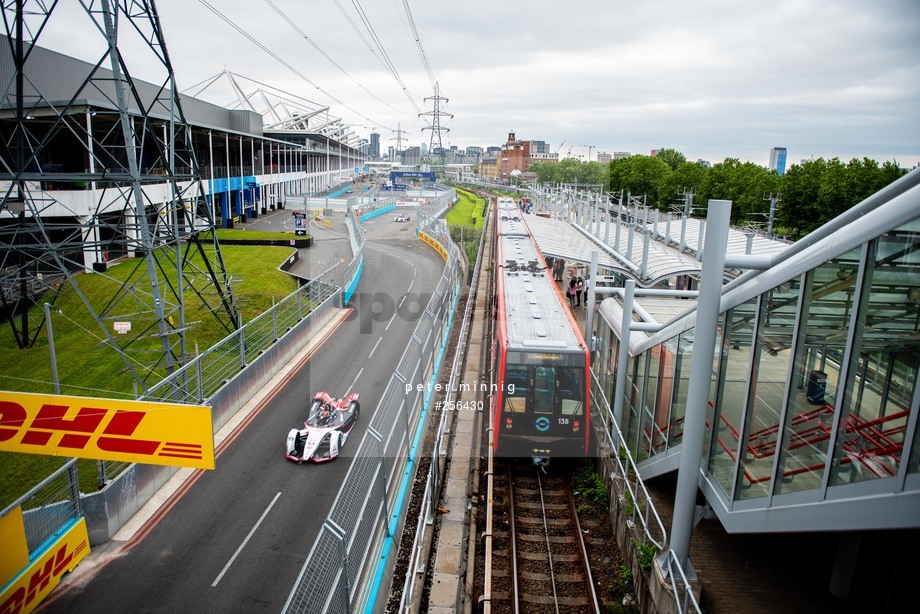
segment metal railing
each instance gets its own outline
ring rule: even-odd
[[[269,311],[264,312],[194,358],[167,378],[150,387],[146,393],[140,396],[138,400],[193,404],[203,404],[223,386],[236,376],[297,323],[335,294],[338,289],[335,283],[335,265],[277,303]]]
[[[599,413],[603,419],[605,438],[602,442],[601,451],[609,454],[616,464],[618,475],[625,489],[624,494],[628,499],[626,508],[632,507],[630,521],[635,525],[639,525],[648,540],[660,551],[665,549],[667,542],[667,533],[653,502],[640,476],[636,465],[628,450],[619,426],[613,418],[611,407],[592,369],[592,409],[596,417]],[[603,412],[598,412],[598,408],[603,408]]]
[[[441,483],[442,457],[446,455],[445,445],[450,433],[447,423],[455,413],[443,410],[437,431],[437,437],[434,445],[421,507],[424,513],[420,514],[418,519],[398,612],[408,612],[417,588],[417,580],[422,577],[419,573],[424,570],[425,542],[425,527],[432,524],[436,515]],[[483,231],[480,241],[477,259],[474,269],[473,283],[469,291],[449,376],[445,391],[444,406],[451,407],[458,384],[464,375],[460,370],[464,364],[463,357],[466,349],[468,329],[478,287],[478,273],[482,264],[483,245],[487,234]],[[487,207],[486,216],[490,212]]]
[[[457,250],[449,240],[445,223],[424,215],[420,225],[428,235],[436,239],[449,256],[443,274],[404,351],[373,415],[367,431],[356,449],[355,456],[336,498],[283,609],[287,612],[350,612],[374,597],[381,581],[383,567],[392,564],[388,556],[400,529],[402,511],[406,501],[410,475],[430,393],[429,383],[437,372],[447,339],[447,334],[460,288]]]
[[[678,612],[681,613],[693,611],[697,613],[701,613],[701,609],[691,588],[688,580],[673,550],[668,549],[658,561],[670,586],[670,591],[674,596]]]
[[[662,569],[665,579],[669,582],[678,612],[701,612],[688,579],[673,551],[668,546],[668,537],[662,521],[645,486],[619,427],[614,419],[611,407],[596,376],[592,369],[592,414],[602,416],[604,437],[599,446],[599,455],[609,455],[615,462],[617,469],[616,478],[623,484],[623,506],[629,515],[630,525],[640,527],[645,538],[663,554],[656,560]]]

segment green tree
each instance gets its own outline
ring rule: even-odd
[[[537,174],[536,181],[539,183],[555,183],[556,169],[558,163],[554,162],[536,162],[530,166],[529,170]]]
[[[782,178],[782,200],[778,215],[780,224],[791,232],[795,239],[818,227],[823,219],[818,210],[819,192],[821,187],[823,173],[827,166],[827,162],[822,157],[815,160],[807,161],[800,165],[792,165],[786,172]]]
[[[821,158],[792,166],[781,179],[782,198],[779,216],[779,222],[797,238],[812,231],[851,208],[903,175],[896,162],[886,162],[881,165],[876,161],[868,158],[854,159],[845,164],[837,158],[826,160]]]
[[[699,189],[697,202],[703,205],[710,199],[732,200],[732,223],[738,224],[747,223],[760,223],[764,221],[762,214],[769,212],[769,202],[763,199],[768,193],[779,191],[779,180],[777,174],[751,162],[742,162],[735,158],[726,158],[723,162],[713,165],[708,171]]]
[[[575,183],[607,186],[608,171],[607,166],[595,161],[584,163],[576,158],[567,158],[558,162],[538,162],[531,165],[529,170],[537,174],[537,182],[546,183],[560,182],[565,183]]]
[[[662,204],[670,205],[680,202],[681,195],[684,190],[692,190],[698,194],[707,174],[708,168],[700,164],[693,162],[684,162],[678,166],[676,170],[667,177],[659,194]]]
[[[663,193],[668,177],[671,173],[670,167],[663,161],[655,157],[640,155],[635,155],[627,158],[623,158],[612,161],[610,165],[610,190],[625,190],[634,195],[645,195],[647,205],[652,206],[659,206],[661,202],[660,192]]]
[[[656,157],[664,161],[669,166],[672,171],[676,171],[680,165],[687,162],[686,156],[677,150],[669,148],[662,148],[657,151]]]

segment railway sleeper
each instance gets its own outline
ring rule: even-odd
[[[574,525],[570,517],[560,518],[548,518],[525,516],[517,516],[516,521],[520,524],[524,524],[543,525],[545,523],[550,526],[555,527],[570,527]],[[496,534],[493,531],[493,536]]]
[[[535,509],[540,510],[544,509],[549,510],[569,510],[570,508],[569,503],[550,503],[542,504],[539,502],[529,502],[524,501],[520,502],[515,502],[515,508]]]
[[[574,562],[578,562],[582,559],[579,554],[573,554],[553,553],[552,558],[554,562],[567,563]],[[546,561],[546,554],[545,551],[541,553],[535,553],[519,552],[518,557],[522,559],[537,561]]]
[[[586,597],[557,597],[542,595],[535,595],[527,593],[521,593],[520,597],[522,601],[533,604],[550,605],[558,604],[558,605],[574,607],[577,606],[586,606],[590,604]]]
[[[533,534],[521,533],[519,532],[517,536],[519,540],[526,542],[537,542],[542,543],[548,540],[550,543],[571,544],[578,544],[577,538],[569,535],[553,536],[547,536],[542,533],[538,534]]]
[[[542,583],[549,582],[554,578],[557,585],[568,583],[583,584],[586,580],[584,575],[580,573],[564,574],[557,573],[552,576],[545,573],[541,573],[522,571],[520,574],[523,579]]]

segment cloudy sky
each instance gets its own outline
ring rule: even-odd
[[[660,147],[676,148],[692,160],[734,157],[766,165],[771,146],[787,146],[791,163],[813,157],[869,157],[910,167],[920,163],[920,7],[918,0],[655,0],[644,2],[613,0],[528,1],[468,0],[461,2],[402,0],[158,0],[157,5],[180,90],[185,91],[226,69],[330,108],[361,136],[379,131],[383,147],[396,144],[396,127],[404,129],[404,145],[430,141],[431,131],[420,130],[429,122],[418,113],[432,110],[433,85],[418,45],[454,119],[442,118],[445,145],[501,145],[512,129],[520,139],[545,141],[563,154],[595,159],[598,151],[645,153]],[[95,62],[98,33],[78,15],[66,18],[60,6],[39,44]],[[218,81],[199,96],[226,106],[234,100],[226,86]],[[142,77],[151,64],[140,51],[125,57],[134,75]],[[208,3],[252,38],[247,37],[208,8]],[[407,16],[408,5],[419,43]],[[259,86],[244,81],[247,92]]]

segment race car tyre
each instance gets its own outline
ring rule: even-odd
[[[322,405],[322,401],[318,399],[314,399],[310,409],[309,416],[316,415],[319,411]]]
[[[360,413],[360,405],[358,401],[351,401],[349,404],[350,411],[352,411],[355,418],[359,417]]]

